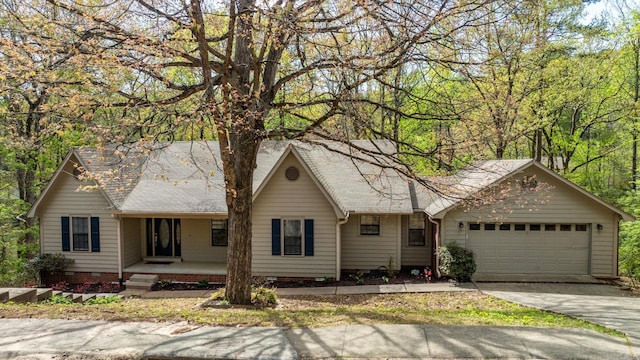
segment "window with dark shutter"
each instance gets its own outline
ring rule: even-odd
[[[314,219],[304,219],[305,244],[305,248],[304,250],[305,256],[314,256]]]
[[[91,217],[91,222],[90,226],[91,230],[91,251],[94,252],[100,252],[100,234],[99,221],[99,217]]]
[[[281,255],[281,220],[279,219],[272,219],[272,255]]]
[[[62,247],[62,251],[70,251],[70,218],[68,217],[61,217],[61,231]]]

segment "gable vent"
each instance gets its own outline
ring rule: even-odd
[[[288,180],[293,181],[298,179],[300,174],[298,169],[296,167],[290,166],[292,167],[288,167],[285,172],[285,176]]]

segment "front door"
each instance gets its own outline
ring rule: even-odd
[[[154,234],[155,256],[173,256],[172,219],[162,218],[164,219],[155,219],[155,232]]]

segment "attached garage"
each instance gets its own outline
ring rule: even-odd
[[[467,247],[474,251],[479,273],[515,274],[548,274],[581,275],[589,274],[589,256],[590,230],[588,224],[544,224],[504,223],[500,224],[492,223],[469,223]]]
[[[449,191],[452,195],[446,196],[425,194],[427,204],[425,211],[431,221],[437,224],[434,233],[436,247],[453,243],[471,249],[475,253],[478,277],[486,278],[492,274],[503,275],[588,275],[596,277],[609,278],[618,276],[618,230],[620,220],[634,221],[634,217],[605,202],[533,160],[498,160],[481,162],[442,182],[443,192]]]

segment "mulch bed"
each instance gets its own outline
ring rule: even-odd
[[[354,272],[342,273],[340,282],[330,278],[324,278],[323,281],[306,280],[294,281],[281,281],[269,282],[262,280],[256,284],[271,288],[327,287],[332,286],[382,285],[387,284],[393,284],[422,283],[446,281],[448,279],[435,279],[427,280],[423,272],[416,276],[411,274],[411,270],[402,270],[390,275],[386,270],[375,270],[366,273],[362,272]],[[125,286],[119,286],[118,284],[100,283],[72,283],[60,282],[50,286],[56,290],[60,290],[65,292],[84,293],[116,293],[125,290]],[[165,281],[160,281],[152,287],[151,291],[212,290],[216,290],[225,286],[225,284],[213,283],[192,283]]]
[[[324,279],[324,281],[301,280],[299,281],[277,281],[266,285],[281,288],[312,287],[343,286],[374,285],[415,283],[416,284],[432,282],[448,281],[448,279],[436,279],[432,276],[431,280],[427,280],[422,272],[417,276],[411,274],[411,270],[403,270],[395,273],[390,276],[386,270],[375,270],[367,273],[354,272],[348,273],[342,273],[340,282],[333,279]]]

